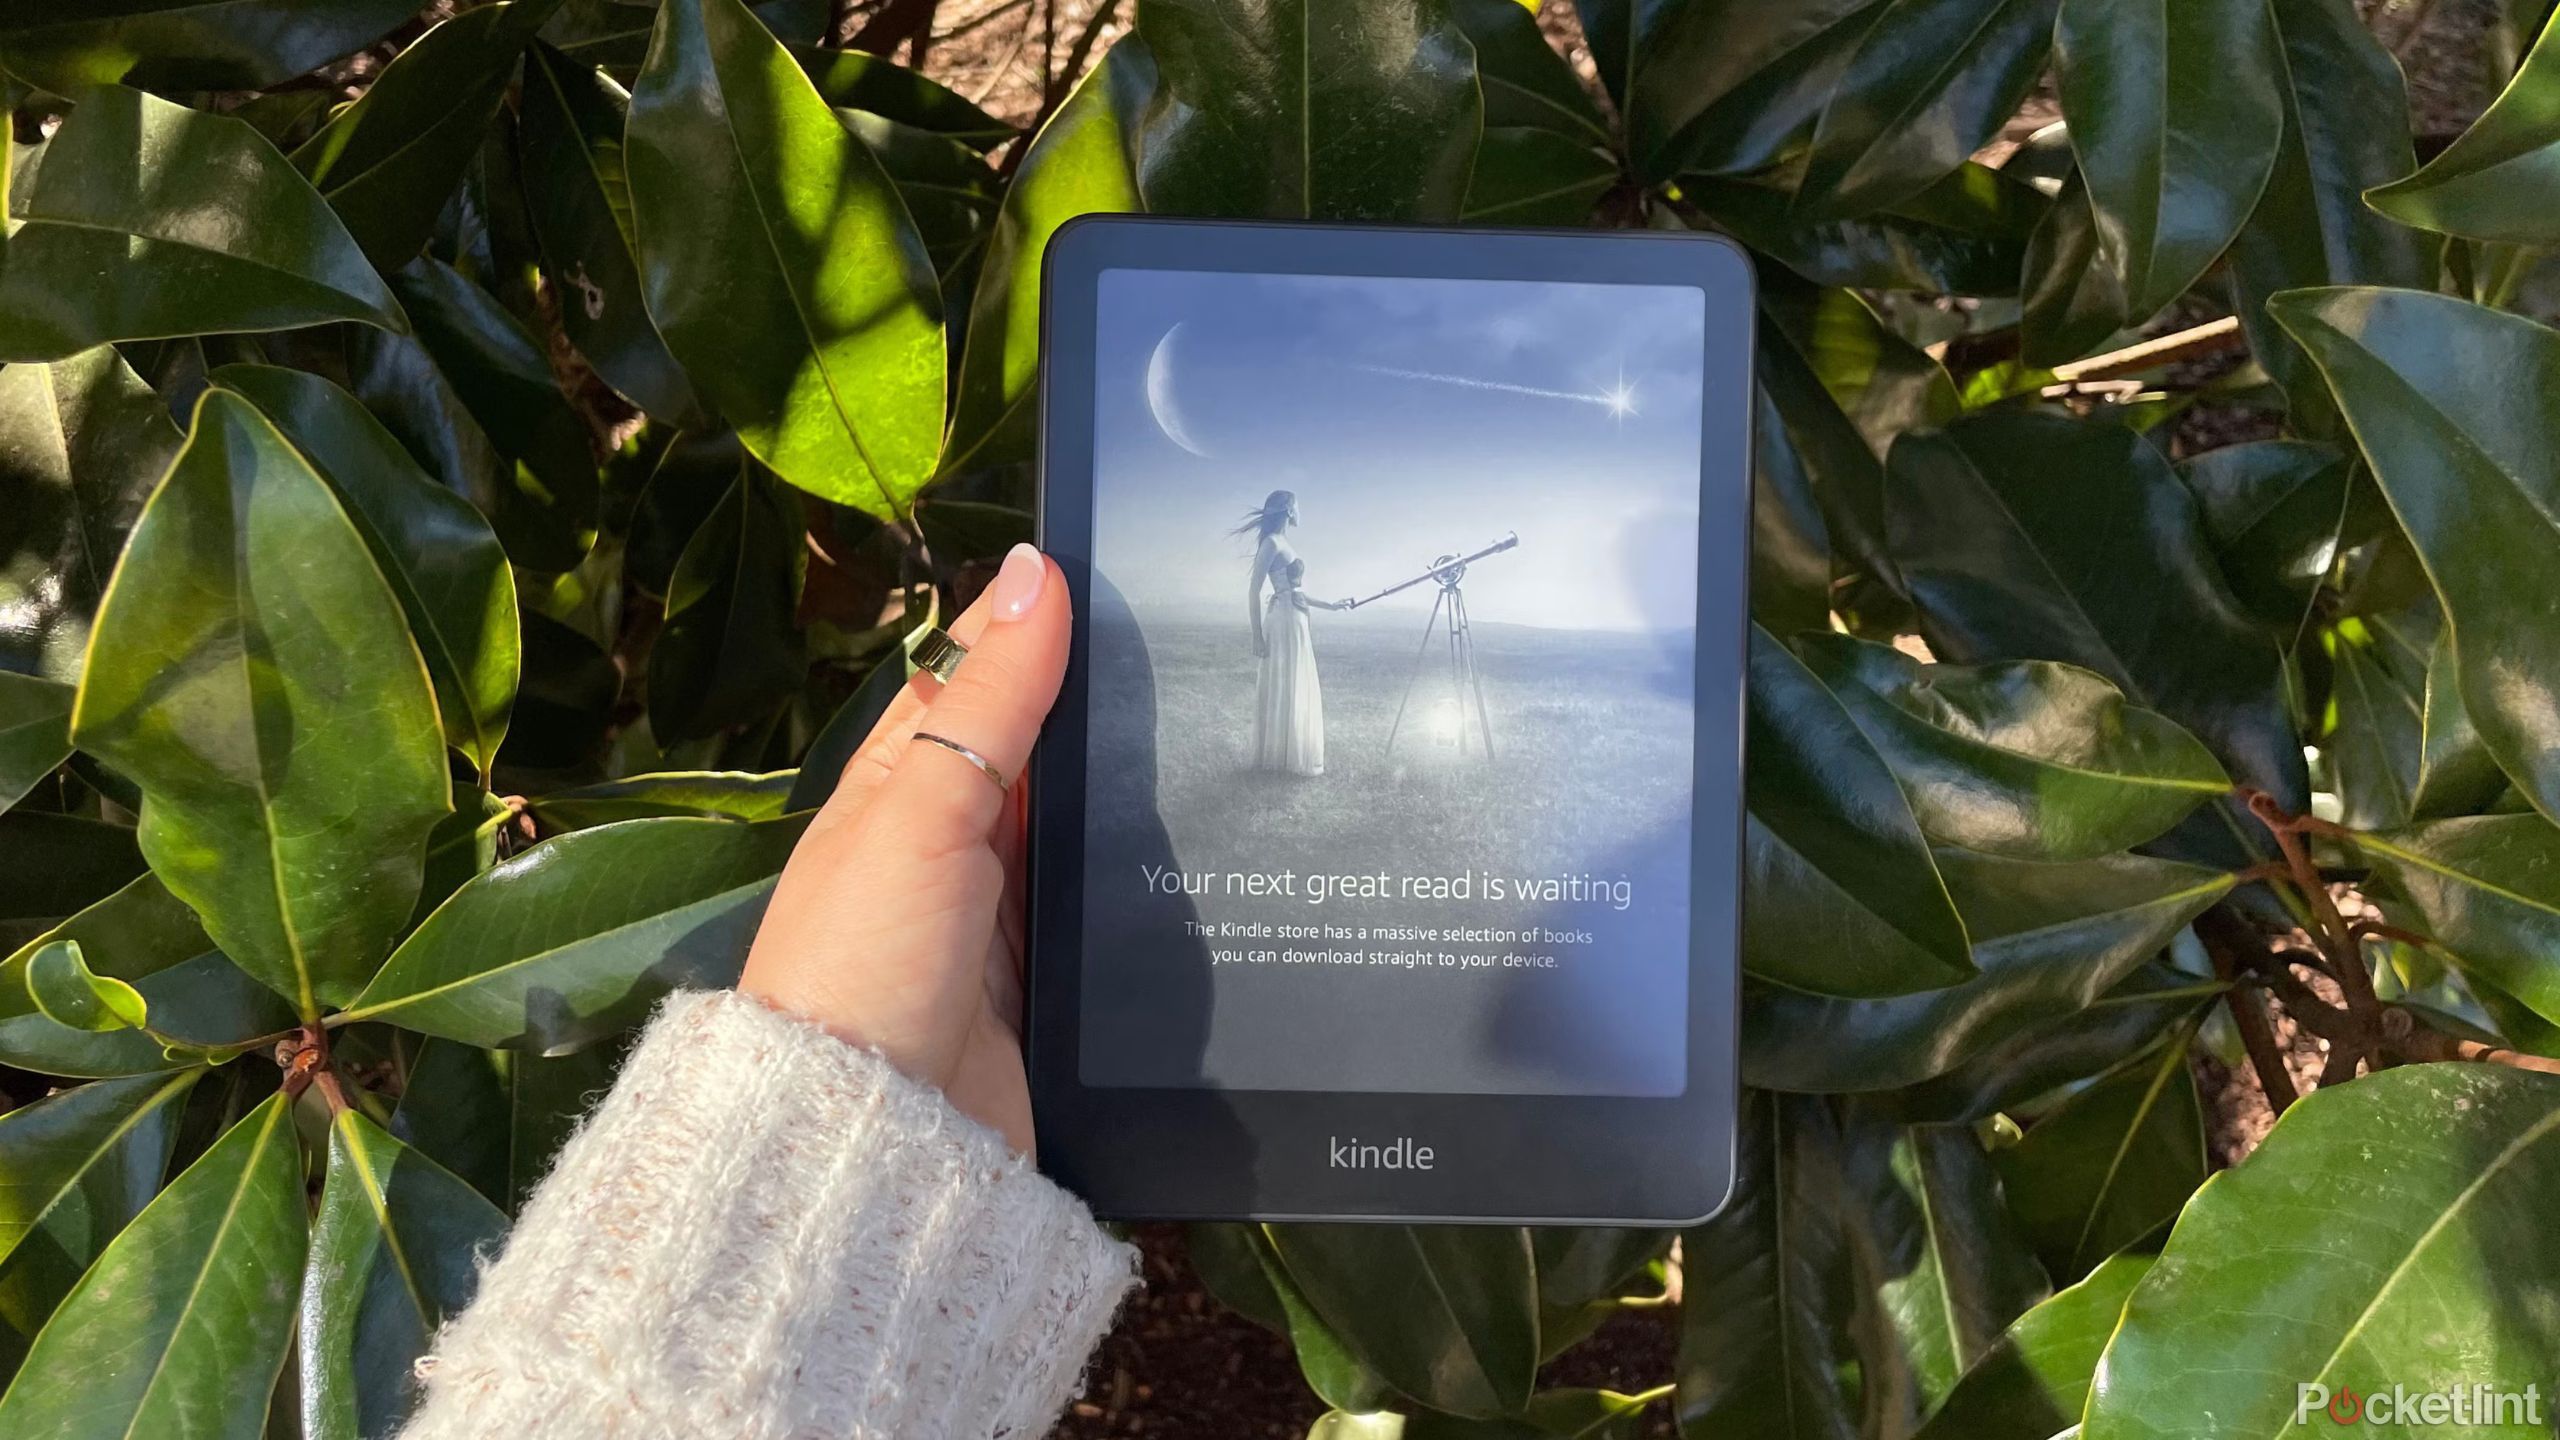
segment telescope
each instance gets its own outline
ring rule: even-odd
[[[1481,686],[1462,581],[1470,564],[1518,547],[1517,532],[1507,532],[1499,541],[1471,553],[1439,555],[1422,573],[1353,603],[1353,609],[1429,581],[1437,581],[1439,586],[1406,686],[1386,740],[1385,753],[1391,754],[1412,694],[1424,670],[1434,635],[1445,619],[1453,697],[1460,708],[1457,740],[1461,757],[1468,752],[1466,701],[1473,696],[1475,725],[1481,736],[1485,758],[1493,756],[1493,742],[1488,711]]]
[[[1500,540],[1474,552],[1464,555],[1443,555],[1434,560],[1428,568],[1418,575],[1351,603],[1353,608],[1379,600],[1427,581],[1437,579],[1445,590],[1455,588],[1462,580],[1467,566],[1476,561],[1516,548],[1519,542],[1516,532],[1507,532]]]

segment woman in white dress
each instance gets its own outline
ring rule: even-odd
[[[1260,665],[1251,756],[1253,769],[1303,776],[1320,776],[1324,767],[1324,724],[1322,698],[1312,640],[1311,609],[1340,610],[1349,604],[1311,599],[1303,589],[1305,566],[1285,532],[1299,520],[1295,493],[1285,489],[1275,491],[1231,533],[1256,537],[1257,548],[1248,584],[1248,611]],[[1261,592],[1267,582],[1271,592],[1266,604]]]

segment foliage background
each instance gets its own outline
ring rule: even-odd
[[[1586,0],[1578,19],[1495,0],[1135,0],[1133,13],[1021,0],[938,21],[930,0],[841,8],[794,0],[519,0],[413,12],[410,0],[0,3],[9,143],[0,312],[0,1096],[0,1434],[379,1435],[397,1429],[415,1357],[656,995],[728,977],[800,819],[906,672],[902,646],[1027,532],[1038,244],[1087,210],[1724,229],[1763,257],[1743,1189],[1725,1216],[1679,1237],[1567,1230],[1195,1227],[1188,1260],[1228,1306],[1287,1339],[1330,1437],[2267,1435],[2291,1417],[2294,1386],[2552,1385],[2560,1341],[2560,1246],[2546,1218],[2560,1128],[2560,734],[2552,243],[2560,54],[2540,0],[2501,0],[2478,30],[2500,97],[2461,135],[2414,127],[2398,62],[2427,8],[2363,15],[2342,0]],[[1576,1345],[1679,1294],[1677,1360],[1610,1390],[1574,1384]],[[2286,1114],[2246,1162],[2211,1177],[2196,1071],[2220,1062]],[[946,85],[1033,71],[1039,83],[1002,119]]]

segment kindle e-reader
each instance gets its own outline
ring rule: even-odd
[[[1739,247],[1701,235],[1458,231],[1115,218],[1080,219],[1057,232],[1044,257],[1039,528],[1076,601],[1072,664],[1032,767],[1027,1045],[1041,1165],[1109,1218],[1688,1223],[1720,1207],[1733,1167],[1754,281]]]

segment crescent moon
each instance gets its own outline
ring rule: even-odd
[[[1183,322],[1178,322],[1167,330],[1154,349],[1147,366],[1146,387],[1149,406],[1154,419],[1166,437],[1188,453],[1203,459],[1211,458],[1206,450],[1193,440],[1185,426],[1174,389],[1173,363],[1176,339],[1183,329]]]

